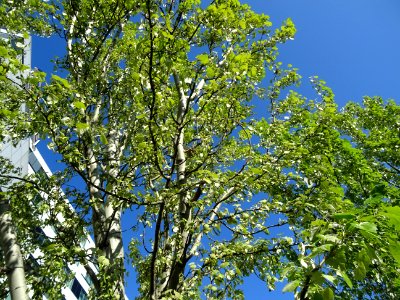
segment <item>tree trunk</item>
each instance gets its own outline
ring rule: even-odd
[[[117,273],[117,277],[114,289],[120,298],[114,298],[117,299],[124,299],[125,290],[124,285],[124,252],[122,240],[121,219],[121,210],[116,207],[112,207],[112,205],[106,205],[105,214],[106,212],[106,224],[110,224],[107,233],[106,240],[107,245],[106,256],[110,261],[111,265],[115,268],[115,272]]]
[[[168,282],[167,289],[177,291],[181,278],[184,274],[184,270],[187,262],[187,248],[186,246],[190,232],[189,228],[192,216],[192,209],[189,203],[189,197],[188,192],[182,192],[179,196],[179,210],[175,220],[176,224],[179,224],[179,232],[178,230],[179,237],[178,241],[173,248],[174,258],[169,267],[170,271]],[[185,128],[177,128],[177,132],[176,141],[177,141],[176,154],[177,175],[178,185],[184,185],[186,178],[186,160],[184,140]],[[177,120],[179,127],[183,126],[185,117],[189,103],[189,99],[182,87],[180,81],[178,74],[174,72],[174,78],[179,98],[179,102]]]
[[[28,300],[23,259],[19,245],[17,243],[17,237],[13,225],[9,204],[7,200],[2,197],[0,199],[0,242],[3,253],[7,272],[9,289],[12,300]]]
[[[115,203],[111,194],[104,197],[97,187],[102,185],[99,172],[99,167],[93,151],[89,146],[88,151],[89,162],[88,173],[91,184],[88,185],[93,211],[92,223],[93,227],[96,247],[100,250],[102,254],[109,262],[109,266],[103,267],[106,274],[99,274],[110,278],[106,281],[100,281],[98,288],[99,298],[105,292],[113,291],[114,295],[114,299],[124,299],[125,295],[124,278],[124,252],[122,240],[121,219],[121,207]],[[110,185],[116,184],[119,170],[119,158],[122,151],[119,147],[118,136],[118,131],[112,131],[109,138],[108,151],[109,160],[106,162],[108,165],[108,174],[112,179]],[[116,189],[111,186],[110,191],[115,193]]]

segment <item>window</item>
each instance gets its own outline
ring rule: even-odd
[[[43,228],[37,227],[36,226],[34,233],[33,233],[36,240],[40,245],[44,245],[47,241],[48,243],[48,238],[42,229]]]
[[[88,299],[86,291],[83,288],[77,279],[75,278],[73,281],[71,288],[72,293],[75,295],[78,300],[86,300]]]
[[[43,201],[43,200],[42,196],[38,193],[36,193],[32,200],[32,203],[36,206],[40,205]]]
[[[29,155],[29,163],[31,167],[34,171],[35,173],[42,174],[46,175],[46,174],[43,169],[43,168],[40,163],[36,158],[35,154],[33,153],[31,149],[30,148]]]
[[[85,281],[87,282],[90,287],[93,287],[93,283],[91,278],[89,274],[86,274],[84,277]]]
[[[85,237],[81,237],[80,242],[80,246],[82,249],[86,249],[85,248],[87,242],[87,238]]]
[[[32,254],[31,253],[26,261],[26,271],[27,273],[32,275],[33,274],[37,271],[40,266],[36,259],[34,258]]]

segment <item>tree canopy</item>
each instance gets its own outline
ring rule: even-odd
[[[127,285],[136,279],[125,275],[126,265],[133,264],[139,289],[137,299],[243,299],[241,285],[245,277],[255,274],[266,283],[265,296],[281,281],[287,282],[283,292],[294,292],[297,299],[397,299],[400,295],[399,194],[400,176],[400,108],[394,101],[365,96],[362,103],[350,103],[340,110],[335,102],[333,92],[317,77],[310,79],[315,91],[312,100],[294,91],[301,80],[296,68],[282,65],[277,58],[279,45],[293,38],[296,31],[291,19],[274,28],[268,16],[256,13],[237,0],[193,0],[119,1],[115,0],[47,1],[1,1],[0,6],[0,26],[11,35],[56,35],[65,46],[66,55],[54,60],[55,72],[50,75],[38,70],[27,72],[11,39],[0,41],[1,64],[0,69],[0,131],[2,140],[17,142],[34,134],[50,140],[49,147],[60,156],[65,169],[49,177],[42,173],[23,178],[1,195],[9,200],[21,248],[25,255],[39,247],[43,254],[40,266],[26,276],[35,297],[40,298],[44,293],[61,300],[60,288],[69,276],[64,270],[68,263],[78,262],[86,266],[91,262],[99,267],[99,273],[89,273],[94,284],[90,295],[95,299],[122,299]],[[51,225],[57,234],[38,244],[34,228]],[[94,236],[95,248],[85,250],[79,244],[88,232]],[[120,218],[128,218],[133,237],[126,240]],[[4,170],[2,180],[11,177]],[[20,112],[22,103],[29,109]],[[76,210],[70,210],[65,198]]]

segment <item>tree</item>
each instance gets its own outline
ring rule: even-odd
[[[0,61],[0,79],[2,83],[0,89],[2,107],[0,111],[0,142],[9,139],[17,140],[17,135],[23,135],[26,119],[21,118],[20,110],[24,108],[17,102],[13,101],[11,95],[20,91],[14,82],[21,86],[22,82],[19,77],[25,75],[28,69],[22,62],[24,43],[24,39],[28,36],[20,34],[19,29],[23,26],[21,21],[29,17],[27,13],[22,19],[13,18],[14,12],[11,10],[7,11],[11,17],[12,21],[4,19],[4,11],[2,11],[0,22],[0,52],[1,56]],[[15,226],[10,207],[10,200],[8,189],[12,181],[7,176],[11,174],[21,175],[20,170],[9,161],[0,156],[0,174],[3,175],[0,181],[0,272],[7,280],[0,280],[0,297],[4,298],[9,294],[12,299],[28,299],[23,258],[16,233]],[[40,26],[40,20],[31,20],[31,31]],[[4,26],[6,20],[8,26]],[[7,27],[8,31],[3,29]]]
[[[79,261],[86,266],[91,261],[99,266],[99,274],[90,273],[94,285],[92,292],[95,299],[113,299],[124,294],[124,271],[129,257],[137,273],[141,299],[198,299],[204,294],[210,299],[243,298],[240,286],[244,277],[254,273],[273,290],[277,281],[289,281],[283,291],[295,292],[297,299],[347,299],[355,297],[394,299],[400,295],[398,230],[399,168],[399,108],[393,101],[385,102],[378,98],[366,98],[363,106],[351,104],[343,111],[338,111],[332,91],[316,78],[311,81],[319,96],[319,101],[312,101],[288,89],[299,83],[300,77],[295,68],[282,66],[277,60],[277,45],[294,37],[295,27],[289,18],[281,27],[274,30],[268,16],[257,14],[237,0],[202,2],[198,0],[174,1],[36,1],[1,3],[1,15],[13,13],[11,24],[1,23],[10,32],[57,34],[65,44],[66,56],[55,60],[56,71],[47,82],[44,72],[34,71],[11,93],[2,91],[4,122],[2,127],[13,133],[15,141],[35,132],[51,140],[49,147],[59,154],[66,169],[48,179],[43,173],[24,179],[7,192],[14,214],[14,219],[25,253],[39,246],[43,254],[43,267],[28,277],[28,283],[47,276],[59,279],[56,287],[47,282],[32,285],[38,298],[44,290],[55,298],[66,276],[61,268],[69,262]],[[121,222],[122,214],[130,209],[137,220],[130,223],[137,234],[131,241],[123,241]],[[35,241],[32,229],[46,224],[53,225],[58,235],[39,245]],[[2,80],[10,89],[15,85],[6,74],[11,67],[19,70],[24,67],[9,59],[2,60],[3,72]],[[87,227],[93,235],[96,247],[86,252],[78,245]],[[28,106],[28,112],[17,111],[21,102]],[[266,89],[259,86],[264,77],[270,82]],[[68,208],[65,197],[75,206],[75,213]],[[65,215],[65,223],[58,223],[57,214]],[[5,42],[3,48],[13,53]]]
[[[19,246],[17,242],[17,237],[15,233],[15,228],[14,228],[8,201],[2,197],[0,200],[0,240],[2,259],[4,256],[4,264],[1,265],[1,271],[3,274],[7,274],[7,281],[9,285],[9,289],[12,299],[28,299],[26,296],[27,289],[24,270],[23,257]],[[6,296],[6,294],[1,296]]]

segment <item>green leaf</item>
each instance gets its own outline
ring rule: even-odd
[[[73,106],[79,109],[85,109],[86,107],[86,106],[83,102],[79,101],[74,101],[73,104]]]
[[[137,149],[145,149],[147,145],[147,143],[146,142],[142,142],[140,143],[139,143],[137,147],[139,148]]]
[[[363,262],[364,266],[368,266],[371,262],[371,259],[368,254],[366,250],[364,249],[363,249],[357,253],[357,261]]]
[[[324,281],[324,279],[321,273],[322,272],[317,271],[313,271],[315,272],[312,272],[312,276],[311,278],[312,282],[318,285],[322,285],[322,284]]]
[[[399,231],[400,231],[400,207],[398,206],[395,206],[391,207],[387,207],[385,208],[385,212],[383,213],[382,214],[388,218],[389,224],[395,226],[396,230]]]
[[[322,274],[323,277],[327,280],[332,283],[334,283],[334,282],[336,278],[337,277],[335,277],[331,275],[326,274]]]
[[[164,31],[162,31],[161,34],[165,37],[169,39],[174,39],[174,36],[168,32]]]
[[[334,298],[334,294],[331,288],[328,287],[324,289],[323,294],[323,299],[326,300],[333,300]]]
[[[351,281],[346,273],[341,271],[342,270],[336,270],[337,275],[343,278],[343,279],[350,288],[354,287],[353,286],[352,282]]]
[[[389,249],[391,254],[396,261],[399,266],[400,266],[400,242],[398,241],[391,241],[389,245]]]
[[[225,267],[229,266],[230,263],[229,262],[225,262],[221,264],[220,267],[221,268],[227,268]]]
[[[203,178],[203,181],[207,183],[207,184],[211,184],[213,182],[208,178]]]
[[[318,293],[314,293],[312,296],[311,300],[324,300],[323,295],[321,293],[317,292]]]
[[[100,135],[100,141],[104,144],[108,144],[108,141],[106,136],[102,133]]]
[[[368,222],[362,222],[358,224],[357,223],[356,227],[361,230],[363,230],[370,233],[375,234],[377,233],[377,228],[375,224]]]
[[[334,214],[333,217],[335,219],[339,219],[337,220],[344,219],[354,219],[355,217],[355,215],[350,213],[337,213],[339,214]]]
[[[70,84],[69,84],[68,80],[65,79],[53,74],[51,78],[54,81],[61,83],[64,87],[69,88],[70,88]]]
[[[99,256],[98,258],[98,262],[100,266],[109,266],[110,264],[109,258],[108,260],[105,256]]]
[[[77,124],[76,122],[76,128],[79,130],[83,131],[88,129],[89,128],[89,124],[85,123],[78,122]]]
[[[345,264],[346,260],[346,255],[344,250],[343,249],[339,249],[339,250],[335,252],[333,256],[332,256],[327,259],[327,263],[331,266],[335,268],[337,268],[340,266]]]
[[[4,58],[7,56],[8,56],[8,49],[6,47],[2,46],[0,46],[0,56]]]
[[[227,219],[227,223],[230,225],[234,225],[238,223],[237,222],[235,218],[231,217]]]
[[[52,251],[53,251],[57,249],[58,247],[58,245],[54,243],[51,243],[45,247],[47,249],[45,250]]]
[[[300,280],[297,280],[290,282],[287,284],[285,286],[282,291],[283,292],[294,292],[296,289],[300,284]]]
[[[263,170],[261,168],[257,168],[254,167],[250,168],[249,167],[249,171],[253,174],[255,175],[259,175],[263,174]]]
[[[371,197],[364,201],[365,206],[366,205],[375,206],[381,203],[382,203],[382,197],[380,196],[374,196],[376,197]]]
[[[366,274],[366,269],[363,263],[361,262],[357,262],[357,265],[354,271],[354,278],[357,280],[361,280],[365,278]]]
[[[250,76],[256,76],[257,74],[257,68],[253,66],[252,68],[251,66],[250,73],[249,71]]]
[[[207,54],[201,54],[195,57],[200,61],[201,64],[205,65],[209,62],[209,58]]]
[[[339,243],[340,241],[340,240],[337,236],[333,235],[318,235],[317,237],[324,241],[326,241],[334,243]]]
[[[206,71],[206,73],[207,77],[211,78],[214,77],[215,73],[213,69],[209,67],[208,67]]]

